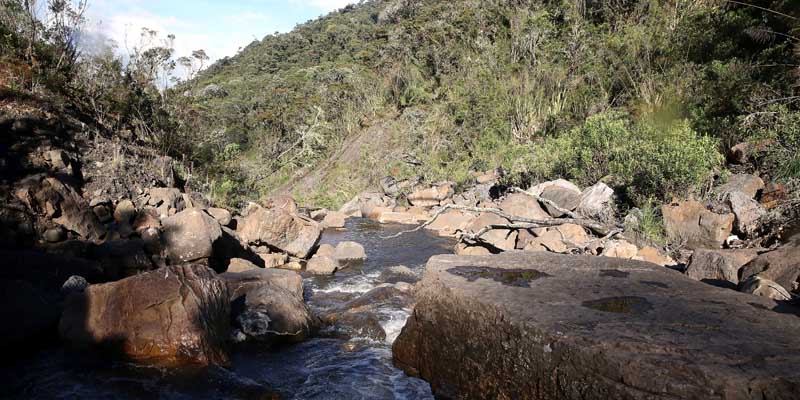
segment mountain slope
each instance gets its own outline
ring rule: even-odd
[[[253,42],[235,57],[218,62],[180,90],[192,95],[183,98],[182,129],[186,138],[197,145],[191,158],[205,170],[207,188],[222,202],[236,203],[242,195],[287,191],[320,205],[335,206],[385,175],[464,182],[470,179],[469,171],[503,166],[517,183],[563,176],[587,184],[603,178],[616,185],[634,204],[704,187],[722,169],[720,152],[741,141],[762,139],[797,131],[797,59],[795,54],[798,10],[787,1],[758,1],[749,6],[716,0],[636,1],[557,1],[525,0],[469,1],[395,0],[363,2],[299,26],[294,31]],[[754,166],[771,175],[795,176],[777,166],[781,162]],[[796,144],[782,143],[784,153]],[[360,151],[349,148],[357,141]]]

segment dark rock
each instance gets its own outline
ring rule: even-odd
[[[90,286],[84,293],[74,294],[68,298],[59,328],[62,337],[74,346],[86,348],[97,347],[130,359],[162,365],[208,364],[229,365],[229,359],[226,344],[229,334],[230,305],[227,287],[223,281],[215,277],[214,272],[203,265],[173,266],[142,274],[112,283]]]
[[[582,193],[579,188],[570,182],[563,180],[558,180],[544,184],[543,189],[541,193],[541,197],[551,201],[561,208],[570,211],[576,210],[581,201]],[[560,211],[548,204],[545,204],[545,208],[552,217],[557,218],[564,216],[564,213]]]
[[[745,281],[753,276],[772,281],[780,285],[788,291],[793,293],[800,294],[800,243],[796,242],[790,242],[773,251],[768,252],[760,255],[742,267],[740,275],[740,280]]]
[[[67,279],[64,283],[61,288],[61,292],[65,297],[73,293],[82,293],[89,287],[89,283],[82,276],[73,275]]]
[[[28,281],[2,279],[0,283],[0,317],[4,322],[0,327],[0,347],[3,351],[6,359],[11,354],[22,354],[35,351],[43,346],[50,345],[57,337],[57,326],[61,311],[55,299],[49,297],[47,291],[37,287]]]
[[[738,285],[739,281],[739,269],[753,259],[758,256],[758,251],[753,249],[721,250],[700,249],[694,252],[685,273],[690,278],[708,283],[725,285],[727,283],[734,285]]]
[[[481,257],[436,256],[429,260],[423,280],[416,289],[416,308],[393,347],[395,364],[408,373],[429,381],[436,397],[467,399],[502,398],[647,399],[698,398],[794,398],[800,389],[800,372],[795,367],[800,360],[799,318],[770,311],[778,305],[773,301],[699,283],[673,271],[644,262],[598,257],[515,252]],[[484,270],[472,279],[454,271]],[[529,287],[507,283],[525,281]],[[516,279],[505,279],[507,274],[514,274]]]
[[[315,325],[310,313],[304,302],[302,278],[295,272],[276,269],[258,269],[237,273],[226,273],[219,276],[226,281],[231,294],[232,314],[236,335],[248,340],[263,342],[288,341],[293,342],[302,341],[312,333]]]

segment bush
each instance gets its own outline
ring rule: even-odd
[[[698,188],[711,177],[715,169],[721,165],[722,159],[715,139],[698,135],[691,129],[685,120],[665,126],[658,126],[643,122],[633,124],[625,113],[607,112],[589,118],[579,127],[555,137],[545,139],[540,144],[534,145],[527,159],[531,162],[529,171],[539,178],[567,177],[586,187],[602,180],[623,188],[634,204],[642,204],[651,197],[664,198],[673,194],[685,195],[685,191]]]

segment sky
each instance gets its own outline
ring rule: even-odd
[[[277,32],[288,32],[296,25],[343,7],[356,0],[244,0],[222,1],[200,0],[89,0],[88,25],[90,30],[101,33],[115,41],[121,53],[139,43],[141,30],[145,27],[159,32],[160,37],[175,34],[174,48],[176,57],[190,55],[193,50],[204,49],[212,62],[223,57],[235,55],[238,50],[255,40],[260,40],[266,35]]]

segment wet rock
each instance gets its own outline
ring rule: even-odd
[[[734,214],[717,214],[710,211],[701,203],[692,200],[662,206],[662,213],[664,217],[666,232],[670,239],[680,243],[684,243],[691,248],[720,248],[725,241],[731,234],[735,217]]]
[[[83,294],[74,294],[68,298],[59,328],[62,337],[75,347],[98,347],[131,359],[165,365],[208,364],[229,365],[226,343],[228,337],[230,314],[228,290],[224,282],[216,278],[213,271],[202,265],[175,266],[137,275],[117,282],[90,286]]]
[[[529,219],[542,220],[550,219],[549,214],[542,209],[538,201],[532,197],[521,193],[511,193],[500,203],[499,208],[506,213],[511,215]]]
[[[452,183],[447,182],[427,188],[414,190],[412,193],[408,195],[408,199],[411,204],[415,206],[428,207],[438,206],[443,201],[452,197],[454,192]]]
[[[727,195],[726,200],[732,211],[735,216],[734,227],[736,231],[748,237],[753,235],[758,227],[760,219],[766,214],[766,210],[755,200],[742,192],[732,192]]]
[[[584,217],[601,221],[612,221],[615,215],[614,206],[614,191],[604,183],[600,182],[582,191],[579,203],[575,211]]]
[[[759,255],[741,268],[740,275],[740,280],[744,281],[753,276],[775,282],[789,291],[800,294],[800,245],[796,242],[790,242],[772,251]]]
[[[226,272],[236,273],[259,269],[259,267],[251,262],[243,259],[235,258],[230,260],[228,267]]]
[[[165,248],[169,259],[176,264],[212,257],[215,243],[222,237],[222,229],[219,223],[213,218],[200,209],[188,209],[163,220],[164,235],[163,235]]]
[[[322,222],[322,226],[325,228],[344,228],[346,221],[346,217],[343,213],[332,211],[327,213]]]
[[[264,342],[288,341],[293,342],[304,340],[313,331],[314,323],[310,313],[303,300],[303,279],[295,272],[276,269],[259,269],[240,273],[225,273],[220,276],[227,284],[231,294],[232,314],[235,328],[249,340]]]
[[[632,398],[725,398],[736,392],[740,398],[792,398],[800,385],[800,374],[795,367],[800,356],[799,320],[794,316],[773,312],[776,302],[698,283],[675,272],[647,263],[613,258],[512,252],[483,257],[435,256],[429,261],[422,281],[417,285],[415,310],[392,348],[395,364],[409,374],[428,380],[436,397],[468,399],[578,398],[587,399]],[[468,271],[476,272],[472,278],[464,275]]]
[[[582,193],[580,189],[569,181],[560,179],[555,181],[545,183],[539,186],[542,188],[541,197],[551,201],[561,208],[570,211],[575,210],[580,203]],[[557,218],[564,216],[564,213],[545,203],[546,210],[552,217]]]
[[[266,209],[259,208],[240,221],[237,227],[237,231],[242,238],[252,245],[265,245],[297,257],[306,258],[311,255],[311,250],[317,245],[322,233],[322,228],[320,224],[312,220],[288,212],[281,208]]]
[[[516,244],[517,232],[512,230],[500,229],[494,229],[487,232],[480,237],[482,241],[502,251],[507,251],[514,250]],[[482,213],[465,228],[465,231],[475,234],[490,225],[497,225],[508,224],[511,222],[493,213]]]
[[[231,225],[232,219],[232,214],[228,210],[220,208],[210,208],[206,210],[208,214],[212,216],[220,225],[228,227]]]
[[[382,270],[378,280],[382,282],[393,284],[401,282],[411,283],[412,284],[417,282],[420,278],[411,269],[405,266],[392,266]]]
[[[306,267],[306,271],[316,275],[330,275],[334,273],[338,270],[339,266],[338,261],[333,258],[329,256],[322,256],[316,255],[307,262]]]
[[[693,279],[714,284],[723,284],[728,283],[735,285],[739,284],[739,269],[759,255],[755,249],[720,250],[698,249],[692,255],[691,260],[685,272],[687,276]]]
[[[350,241],[344,241],[337,244],[333,258],[340,262],[361,261],[366,260],[366,255],[364,247],[358,243]]]
[[[714,191],[721,199],[732,193],[742,193],[750,199],[756,198],[757,194],[764,189],[765,185],[763,180],[758,176],[746,174],[734,174],[729,177],[728,182],[714,189]]]

